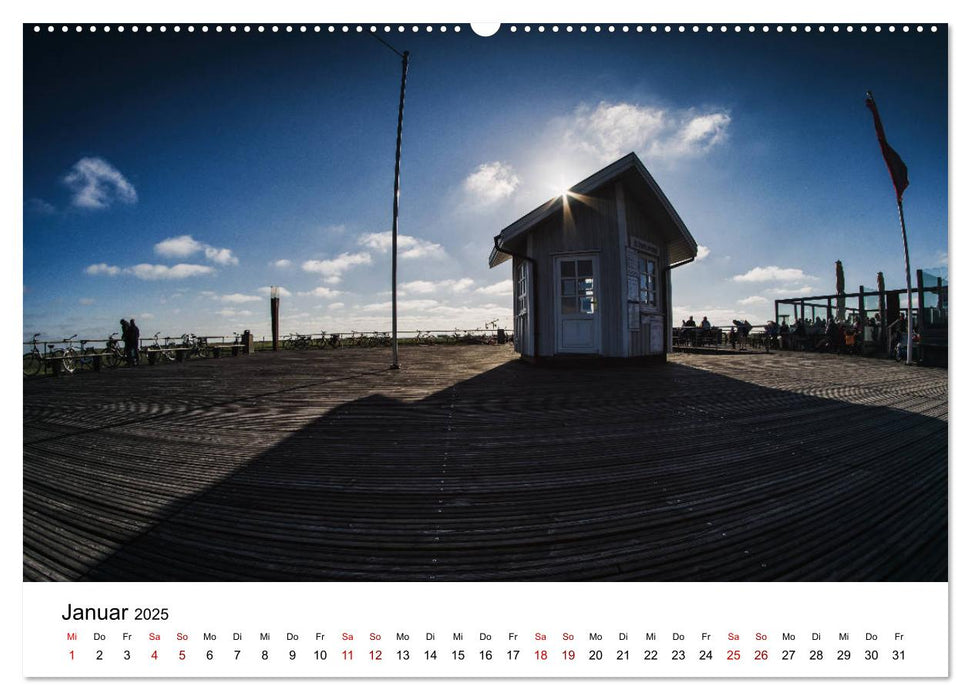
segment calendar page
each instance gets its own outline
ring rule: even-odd
[[[183,4],[149,12],[126,6],[24,8],[10,40],[22,49],[14,80],[22,110],[22,466],[21,687],[30,694],[207,692],[262,678],[277,692],[414,692],[493,697],[497,693],[811,693],[954,694],[961,635],[951,627],[955,557],[950,459],[948,157],[951,27],[941,13],[850,17],[839,6],[783,21],[775,10],[709,8],[709,14],[563,7],[546,15],[510,5],[479,14],[444,8],[273,6],[213,9]]]

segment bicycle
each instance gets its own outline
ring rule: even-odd
[[[170,361],[174,361],[176,357],[175,348],[173,345],[168,343],[164,346],[161,345],[159,341],[160,332],[157,332],[154,336],[154,340],[153,344],[149,346],[148,350],[150,359],[152,357],[154,352],[156,358]]]
[[[105,349],[103,352],[103,361],[106,367],[113,369],[118,367],[125,359],[125,354],[118,338],[116,338],[117,332],[111,334],[107,340]]]
[[[390,347],[392,343],[392,340],[389,332],[375,332],[371,338],[371,346],[379,346]]]
[[[79,354],[73,345],[73,340],[77,337],[77,333],[69,338],[64,339],[62,342],[67,344],[67,347],[62,350],[52,351],[55,361],[59,362],[62,369],[65,373],[69,374],[73,373],[78,366],[80,358]],[[53,349],[53,343],[49,346]]]
[[[188,358],[197,357],[205,359],[211,356],[212,352],[212,348],[208,343],[207,337],[199,337],[191,333],[182,335],[182,346]]]
[[[77,358],[77,364],[78,368],[85,367],[93,369],[95,365],[97,356],[101,353],[98,349],[91,347],[85,347],[86,343],[91,342],[90,340],[81,339],[79,340],[80,348]]]
[[[23,355],[23,370],[24,376],[33,376],[42,372],[45,365],[45,356],[38,348],[37,339],[41,333],[35,333],[31,341],[31,350]],[[53,343],[48,347],[53,348]]]

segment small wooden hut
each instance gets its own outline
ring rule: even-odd
[[[663,361],[671,347],[671,269],[694,260],[698,247],[682,220],[636,154],[630,153],[580,182],[503,229],[495,238],[488,265],[492,268],[511,258],[514,289],[514,339],[517,351],[527,360],[560,357],[656,358]]]

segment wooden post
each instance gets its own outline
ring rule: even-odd
[[[272,351],[278,351],[279,347],[279,287],[275,286],[271,286],[271,318],[272,340]]]
[[[924,287],[923,270],[919,269],[916,271],[917,281],[918,303],[918,319],[917,327],[918,333],[923,334],[925,329],[923,327],[925,317],[924,310]]]
[[[878,272],[877,277],[878,300],[880,319],[880,338],[885,339],[887,335],[887,329],[888,323],[887,316],[886,293],[883,272]]]

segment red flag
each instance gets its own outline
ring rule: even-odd
[[[906,166],[900,157],[887,142],[881,120],[872,93],[867,90],[865,103],[872,113],[878,140],[885,161],[892,179],[898,201],[902,200],[903,193],[909,184]]]

